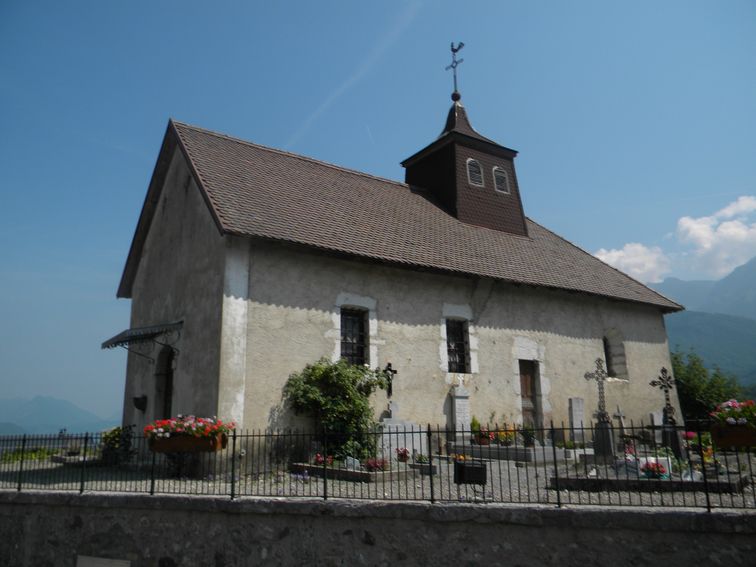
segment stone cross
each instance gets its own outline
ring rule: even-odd
[[[610,423],[610,417],[606,409],[606,405],[604,384],[608,376],[603,366],[603,361],[601,358],[597,358],[595,364],[596,364],[596,368],[595,372],[586,372],[584,378],[589,381],[592,380],[596,380],[598,387],[598,408],[597,417],[600,423]]]
[[[676,419],[674,415],[675,410],[671,403],[670,393],[674,386],[674,378],[670,375],[665,367],[663,367],[658,378],[650,382],[649,384],[654,387],[658,387],[664,392],[665,400],[665,405],[663,413],[663,424],[676,425]]]
[[[625,420],[624,422],[625,415],[618,404],[617,411],[612,416],[619,421],[620,431],[620,436],[625,436]]]

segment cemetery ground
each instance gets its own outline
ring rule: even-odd
[[[105,451],[99,435],[71,436],[65,441],[53,436],[0,438],[0,490],[30,491],[117,492],[157,494],[189,494],[230,498],[263,497],[451,502],[502,503],[563,506],[628,506],[756,510],[756,454],[753,449],[723,450],[685,441],[683,458],[653,438],[617,445],[616,455],[596,455],[590,443],[552,442],[547,437],[566,439],[575,431],[537,431],[534,442],[526,444],[521,432],[482,443],[468,432],[429,430],[376,432],[376,457],[363,461],[333,458],[328,451],[328,440],[316,435],[295,433],[235,433],[225,448],[214,452],[182,454],[152,452],[142,436],[134,436],[120,458]],[[580,438],[591,439],[591,430]]]

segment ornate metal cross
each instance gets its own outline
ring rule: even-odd
[[[606,405],[604,384],[608,376],[603,366],[603,361],[601,358],[597,358],[595,364],[596,364],[596,368],[595,372],[586,372],[584,376],[587,381],[596,380],[598,387],[598,408],[597,417],[599,422],[610,423],[610,418],[609,414],[606,410]]]
[[[670,375],[665,367],[663,367],[658,378],[650,382],[649,384],[654,387],[659,387],[664,393],[665,397],[664,418],[664,423],[673,425],[676,424],[676,420],[674,416],[675,410],[671,403],[670,393],[674,386],[674,378]]]
[[[454,93],[451,97],[455,100],[459,99],[457,84],[457,72],[456,70],[457,66],[463,62],[463,59],[457,60],[456,56],[459,51],[464,47],[464,43],[461,42],[455,47],[453,42],[451,42],[452,63],[444,69],[447,70],[453,69]],[[454,95],[457,95],[458,98],[454,99]]]

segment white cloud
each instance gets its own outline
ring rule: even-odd
[[[648,247],[639,243],[628,243],[621,249],[601,249],[596,252],[595,256],[618,269],[643,282],[659,282],[665,273],[669,272],[670,262],[660,247]]]
[[[692,245],[694,261],[699,271],[715,278],[723,277],[736,267],[744,263],[756,255],[756,197],[750,195],[741,197],[709,216],[695,217],[684,216],[678,220],[676,234],[680,243]]]

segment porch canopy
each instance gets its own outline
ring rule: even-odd
[[[149,326],[127,329],[113,337],[102,343],[101,349],[109,349],[120,346],[126,347],[132,344],[148,342],[154,341],[156,337],[173,332],[179,331],[183,325],[183,321],[179,321]]]

